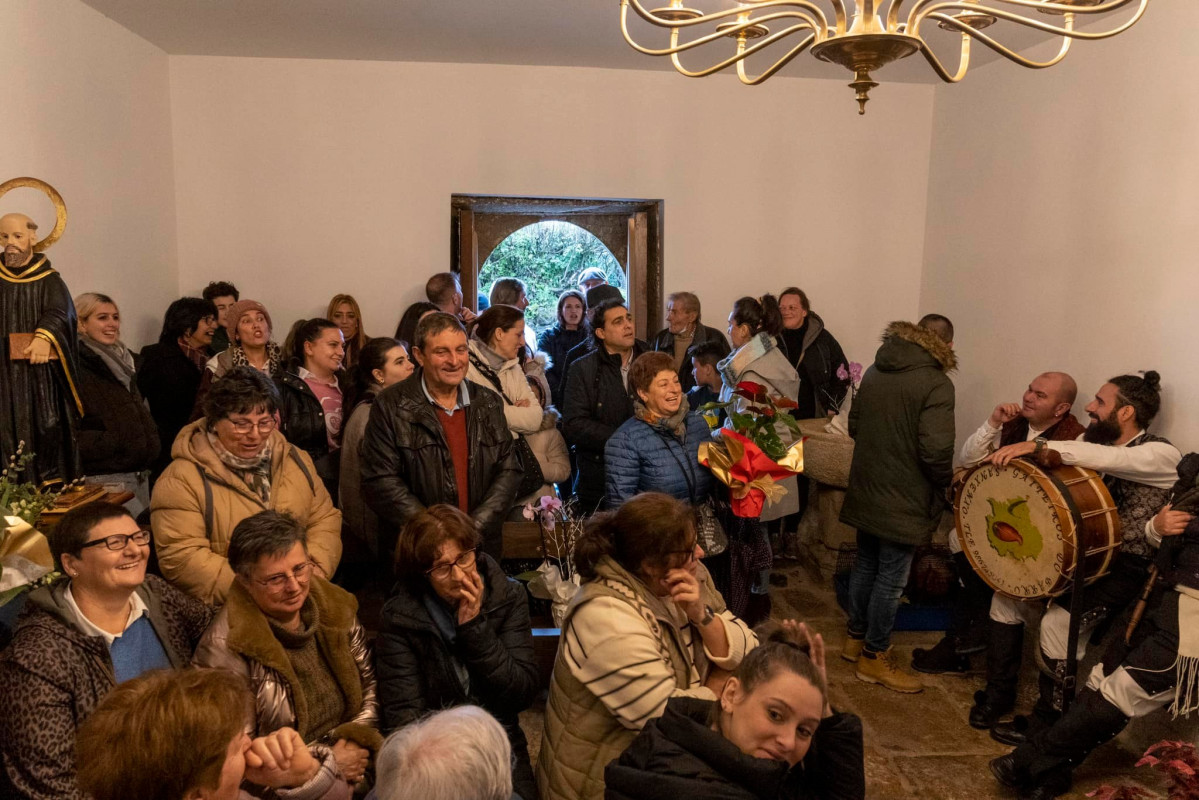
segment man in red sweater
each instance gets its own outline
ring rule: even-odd
[[[414,354],[421,368],[406,380],[381,392],[373,403],[361,450],[363,497],[381,519],[381,547],[393,547],[401,527],[425,507],[441,503],[455,505],[475,519],[483,535],[483,549],[497,560],[501,554],[503,521],[514,500],[522,473],[503,411],[503,401],[495,392],[465,380],[468,361],[467,335],[460,321],[448,313],[433,313],[421,320],[414,338]]]

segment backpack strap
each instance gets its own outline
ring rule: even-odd
[[[206,475],[202,466],[197,462],[192,462],[196,468],[202,483],[204,494],[204,517],[206,538],[212,539],[214,520],[214,515],[213,492],[211,484]]]
[[[300,470],[308,482],[311,494],[315,494],[315,487],[314,480],[311,473],[300,457],[295,447],[289,445],[288,450],[288,455]]]

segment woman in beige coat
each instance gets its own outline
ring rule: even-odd
[[[232,530],[242,520],[262,510],[288,511],[306,528],[312,559],[325,577],[331,577],[339,562],[341,551],[341,518],[307,454],[289,444],[277,429],[278,392],[270,378],[250,367],[235,367],[213,386],[205,400],[205,417],[183,428],[172,448],[172,462],[156,482],[151,501],[151,519],[159,564],[164,577],[183,590],[207,603],[224,603],[235,574],[225,559]]]

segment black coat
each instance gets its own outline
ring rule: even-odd
[[[787,359],[800,375],[799,407],[795,412],[796,417],[802,419],[819,417],[840,408],[849,386],[849,378],[839,378],[836,374],[839,367],[848,365],[846,357],[840,344],[825,327],[822,318],[810,311],[803,326],[796,331],[786,331],[778,338],[783,352]]]
[[[726,336],[718,330],[701,324],[697,324],[693,339],[689,348],[712,342],[720,346],[720,354],[721,360],[732,352]],[[675,339],[674,335],[668,328],[664,328],[650,341],[650,350],[665,352],[673,356]],[[678,372],[680,383],[684,392],[689,391],[695,384],[689,357],[685,357],[680,365]]]
[[[374,401],[360,450],[363,496],[393,540],[398,529],[427,506],[441,503],[458,505],[457,479],[444,431],[422,387],[420,372],[378,394]],[[470,404],[465,410],[467,416],[469,513],[481,526],[485,551],[497,560],[502,552],[502,523],[514,501],[521,474],[513,442],[503,412],[503,403],[498,394],[468,381]]]
[[[518,767],[515,773],[523,782],[521,797],[533,784],[526,739],[519,725],[518,714],[532,704],[540,689],[538,667],[534,655],[527,596],[522,584],[506,576],[496,561],[482,553],[477,563],[485,585],[482,610],[476,618],[459,627],[452,646],[442,636],[418,593],[401,582],[382,609],[380,631],[375,644],[376,675],[383,735],[438,710],[466,704],[480,705],[498,719],[507,732]],[[469,673],[469,691],[465,690],[452,662],[456,657]]]
[[[189,423],[203,371],[189,359],[175,342],[148,345],[140,352],[141,362],[137,377],[138,388],[149,404],[151,414],[158,429],[160,452],[154,468],[154,477],[169,465],[173,443],[180,430]]]
[[[78,446],[85,476],[148,470],[160,456],[159,430],[135,384],[128,390],[98,354],[81,342],[79,348],[79,387],[85,410],[80,427]]]
[[[606,800],[679,800],[686,797],[712,800],[860,800],[865,797],[863,737],[860,718],[852,714],[836,714],[820,723],[804,761],[793,769],[784,763],[748,756],[708,725],[708,715],[716,702],[683,697],[669,699],[663,716],[649,721],[627,750],[605,769]]]
[[[605,484],[604,451],[607,441],[624,422],[633,416],[633,401],[623,382],[620,356],[598,347],[572,363],[567,374],[562,406],[563,434],[575,457],[577,471],[574,482],[574,493],[579,499],[582,511],[589,514],[603,502]],[[632,359],[646,350],[639,341],[634,345]]]
[[[291,372],[285,372],[274,380],[280,392],[281,431],[289,442],[308,453],[311,457],[318,472],[336,502],[337,496],[339,451],[330,452],[325,415],[319,399],[304,380]]]
[[[538,348],[549,356],[550,365],[546,372],[546,377],[551,389],[554,405],[560,408],[562,402],[563,380],[567,363],[567,356],[570,350],[585,340],[590,335],[583,325],[575,330],[567,330],[559,323],[544,333],[538,342]]]

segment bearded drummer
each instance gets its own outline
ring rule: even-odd
[[[1154,527],[1154,516],[1164,507],[1176,479],[1181,453],[1167,440],[1146,431],[1160,408],[1160,376],[1154,370],[1140,375],[1120,375],[1102,385],[1086,409],[1091,422],[1078,442],[1049,441],[1043,437],[1002,447],[990,457],[990,462],[1003,467],[1016,457],[1031,457],[1048,469],[1064,464],[1100,471],[1117,509],[1122,539],[1109,573],[1085,588],[1077,658],[1083,657],[1089,632],[1103,620],[1133,603],[1146,581],[1154,550],[1151,542],[1160,539],[1160,531]],[[992,738],[1005,744],[1020,745],[1038,730],[1047,728],[1060,717],[1070,620],[1068,595],[1051,601],[1042,618],[1039,643],[1045,667],[1039,676],[1039,697],[1030,715],[1018,715],[1008,723],[998,721],[1014,709],[1026,621],[1044,606],[1038,601],[1018,601],[996,592],[990,607],[986,689],[977,693],[968,721],[977,729],[990,729]]]
[[[1045,372],[1031,381],[1023,395],[1021,403],[1001,403],[996,405],[990,416],[965,442],[959,455],[965,467],[972,467],[988,459],[998,449],[1009,445],[1043,439],[1047,441],[1074,441],[1084,434],[1084,429],[1071,412],[1077,395],[1077,384],[1071,376],[1063,372]],[[949,543],[958,573],[960,590],[953,605],[953,617],[945,637],[931,649],[918,648],[913,651],[912,664],[916,671],[934,674],[950,672],[963,673],[970,669],[969,655],[986,649],[987,619],[993,591],[974,571],[961,549],[956,536],[950,536]]]

